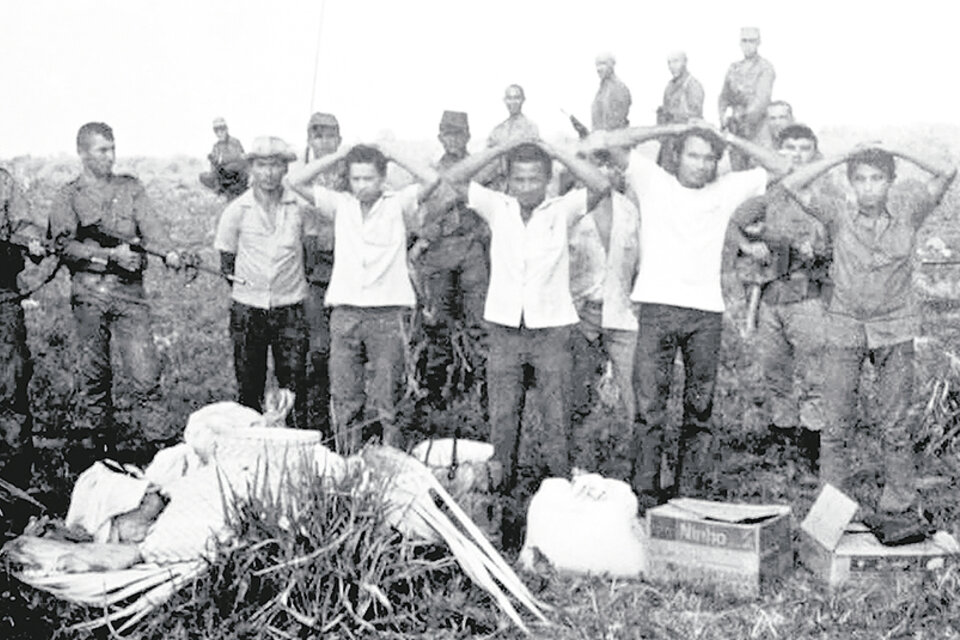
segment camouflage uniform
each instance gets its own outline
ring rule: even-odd
[[[476,381],[483,380],[484,363],[479,358],[485,334],[482,321],[489,276],[489,232],[487,226],[472,209],[468,208],[460,196],[443,209],[441,203],[450,202],[445,193],[446,187],[440,186],[441,192],[425,203],[424,223],[420,236],[429,243],[416,262],[430,347],[426,355],[425,379],[429,392],[427,400],[433,404],[442,404],[444,392],[453,383],[465,389]],[[458,327],[465,329],[476,349],[469,349],[468,355],[477,355],[477,360],[469,362],[471,374],[466,380],[448,379],[455,363],[451,338]],[[439,171],[444,171],[463,158],[444,155],[435,166]]]
[[[692,118],[703,118],[704,91],[700,82],[686,71],[679,77],[671,78],[664,91],[662,106],[657,109],[657,124],[686,123]],[[656,163],[672,174],[676,172],[677,157],[679,150],[677,146],[677,138],[672,137],[662,140]]]
[[[29,220],[29,208],[19,187],[9,173],[0,168],[0,474],[18,486],[29,472],[32,455],[32,422],[28,400],[28,384],[33,370],[26,341],[26,328],[17,285],[17,275],[25,267],[21,249],[7,243],[15,233],[19,244],[27,236],[39,237],[38,229],[22,223]]]
[[[314,212],[318,234],[304,235],[304,259],[305,273],[308,285],[308,294],[304,303],[306,320],[309,331],[309,341],[306,365],[307,409],[307,424],[329,437],[333,435],[330,420],[330,389],[329,372],[330,340],[330,309],[323,304],[333,268],[333,256],[334,236],[332,222]],[[315,183],[339,191],[348,191],[348,186],[344,167],[338,165],[331,172],[320,174]]]
[[[143,253],[137,270],[128,271],[110,261],[107,265],[91,259],[92,252],[118,246],[122,243],[110,236],[140,241],[160,251],[170,247],[167,233],[140,181],[129,175],[113,175],[103,180],[95,180],[83,175],[60,188],[51,213],[50,227],[72,276],[72,303],[78,340],[79,387],[83,412],[79,427],[92,431],[101,444],[109,449],[117,444],[113,420],[111,342],[118,348],[127,377],[133,384],[139,412],[142,416],[158,394],[161,371],[153,338],[151,311],[144,292],[143,275],[147,262]],[[162,430],[162,425],[145,418],[140,424],[147,441],[161,441],[173,435]]]
[[[829,294],[829,269],[831,248],[827,231],[818,221],[805,213],[797,202],[784,191],[777,189],[766,195],[762,238],[771,249],[774,270],[773,279],[763,287],[755,341],[761,365],[764,391],[763,402],[770,424],[782,428],[801,426],[812,431],[821,431],[824,419],[822,402],[824,333],[824,294]],[[813,251],[813,257],[803,257],[797,248],[807,242]],[[794,375],[799,370],[800,384],[795,388]]]
[[[766,124],[766,109],[770,102],[775,76],[774,66],[768,61],[758,55],[748,59],[743,59],[731,64],[726,75],[720,98],[722,104],[733,108],[733,118],[730,128],[733,133],[748,140],[771,147],[770,134]],[[749,156],[732,148],[730,154],[732,170],[744,170],[752,166]]]

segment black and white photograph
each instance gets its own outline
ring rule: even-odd
[[[684,2],[484,0],[166,0],[40,0],[5,3],[0,35],[3,116],[0,120],[0,637],[8,640],[390,638],[960,640],[960,92],[949,71],[960,58],[960,10],[948,2]]]

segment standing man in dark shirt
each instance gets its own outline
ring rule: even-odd
[[[20,187],[7,171],[0,169],[0,476],[18,486],[24,486],[29,482],[32,457],[32,423],[28,399],[28,384],[33,370],[27,345],[24,312],[21,306],[17,277],[24,267],[24,245],[28,244],[31,258],[42,257],[43,251],[40,240],[45,223],[35,219]]]
[[[239,140],[229,135],[228,128],[225,119],[217,117],[213,122],[213,128],[217,140],[207,157],[210,163],[210,171],[199,175],[200,182],[218,195],[226,195],[229,201],[246,191],[248,181],[247,170],[243,147]]]
[[[483,378],[482,344],[484,335],[483,324],[483,310],[488,281],[488,231],[485,224],[474,211],[466,206],[464,197],[448,196],[449,187],[443,186],[424,203],[424,224],[417,244],[412,252],[421,281],[426,329],[431,347],[427,354],[426,378],[428,385],[428,401],[439,405],[455,385],[464,391]],[[434,167],[440,175],[468,156],[467,145],[471,136],[466,112],[443,111],[439,126],[438,138],[445,151]],[[461,369],[455,366],[454,340],[458,332],[465,338],[466,356],[472,357],[468,363],[470,373],[464,380],[454,376]]]
[[[50,230],[71,273],[73,307],[79,347],[79,388],[85,413],[77,422],[91,433],[97,448],[112,451],[116,445],[116,434],[113,422],[111,343],[118,348],[127,378],[133,382],[140,416],[144,416],[146,405],[157,398],[161,371],[152,333],[150,309],[143,286],[143,276],[147,263],[146,254],[134,249],[141,244],[159,252],[171,246],[168,234],[141,182],[133,176],[114,174],[115,148],[113,130],[105,123],[91,122],[82,126],[77,133],[77,147],[83,166],[82,175],[62,187],[55,200],[50,217]],[[178,434],[157,432],[158,426],[145,418],[139,426],[148,448],[162,445],[164,441]],[[166,252],[165,264],[176,269],[181,263],[180,254],[173,250]]]
[[[323,304],[333,268],[334,234],[333,223],[313,210],[312,215],[314,220],[304,235],[304,261],[308,292],[305,302],[305,312],[310,338],[306,364],[307,424],[312,428],[318,429],[327,436],[333,435],[330,423],[330,389],[329,372],[330,336],[329,329],[330,309]],[[311,116],[308,123],[308,144],[305,154],[305,162],[337,152],[342,141],[338,119],[333,114],[318,112]],[[345,168],[342,164],[336,164],[331,170],[318,174],[314,184],[342,192],[348,190]]]
[[[774,65],[759,55],[760,33],[758,28],[746,27],[741,30],[740,46],[744,56],[742,60],[732,63],[728,69],[718,103],[720,121],[724,128],[738,136],[760,145],[772,148],[765,123],[767,107],[770,103],[775,79]],[[750,158],[736,149],[730,149],[731,166],[735,172],[751,168]]]
[[[664,90],[663,103],[657,110],[657,125],[680,123],[684,124],[693,119],[703,119],[704,90],[700,82],[690,74],[687,68],[687,57],[685,52],[674,52],[668,56],[667,63],[672,77]],[[676,138],[670,137],[661,141],[657,164],[670,173],[675,173],[679,151]]]
[[[600,79],[600,84],[596,95],[593,101],[591,113],[592,130],[611,130],[629,127],[628,115],[632,100],[630,91],[623,81],[615,74],[616,59],[609,52],[598,55],[595,62],[597,73]]]

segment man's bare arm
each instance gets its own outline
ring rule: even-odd
[[[791,168],[791,162],[775,150],[767,148],[735,135],[729,131],[718,132],[725,142],[741,151],[754,159],[774,177],[779,178],[786,174]]]
[[[419,198],[421,202],[426,199],[429,195],[436,187],[439,181],[439,175],[432,167],[424,166],[404,151],[389,144],[380,144],[378,146],[385,156],[413,176],[421,186],[420,196]]]
[[[693,127],[688,123],[673,123],[648,127],[633,127],[609,131],[594,131],[580,142],[580,149],[585,152],[589,152],[614,147],[633,147],[647,141],[673,135],[681,135]]]
[[[348,147],[343,146],[335,152],[316,159],[302,166],[292,168],[288,173],[285,179],[286,184],[309,203],[316,205],[312,186],[319,175],[329,170],[344,158],[349,151]]]
[[[442,176],[445,181],[453,185],[464,185],[477,174],[487,165],[521,144],[534,142],[534,139],[521,139],[517,138],[496,146],[490,147],[476,154],[469,156],[447,169]]]

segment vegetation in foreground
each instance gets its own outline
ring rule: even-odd
[[[212,566],[207,576],[180,594],[132,634],[139,638],[350,637],[510,637],[518,635],[437,549],[417,548],[376,527],[376,507],[336,493],[317,495],[313,516],[300,527],[280,528],[279,513],[252,503],[237,522],[243,541]],[[882,583],[845,587],[831,593],[799,566],[756,599],[740,599],[678,585],[554,575],[550,570],[524,577],[542,599],[554,606],[554,627],[534,630],[540,638],[624,638],[909,638],[915,640],[960,638],[960,570],[955,565],[919,580],[903,574]],[[228,291],[223,283],[202,275],[192,284],[152,263],[146,283],[155,313],[156,340],[164,359],[164,408],[150,418],[181,426],[192,409],[235,395],[227,326]],[[921,267],[917,285],[934,298],[926,309],[924,339],[920,346],[917,411],[924,416],[916,450],[923,474],[932,478],[923,496],[938,526],[960,536],[960,503],[955,496],[960,476],[960,358],[960,310],[947,298],[960,295],[960,276],[955,267]],[[715,411],[726,456],[710,492],[717,499],[789,503],[798,522],[814,499],[813,476],[797,464],[793,445],[771,441],[762,425],[751,422],[746,390],[754,382],[749,345],[742,343],[731,320],[727,328]],[[67,282],[63,273],[39,293],[26,313],[36,371],[31,386],[38,433],[54,443],[66,435],[74,399],[72,323]],[[201,165],[189,160],[162,161],[132,161],[126,168],[140,175],[181,247],[199,250],[208,264],[216,264],[211,240],[220,204],[195,184]],[[28,589],[0,568],[0,637],[14,639],[85,637],[66,627],[96,614]],[[54,515],[64,514],[74,480],[90,461],[77,452],[57,447],[44,450],[28,491]],[[581,460],[612,476],[624,473],[623,447],[600,408],[581,437]],[[446,435],[458,426],[462,435],[486,436],[476,395],[442,410],[420,407],[420,431]],[[955,131],[849,132],[821,136],[835,149],[857,139],[875,139],[938,148],[958,161],[960,138]],[[47,206],[57,185],[70,178],[75,165],[25,158],[12,163],[17,176],[29,179],[29,196],[36,206]],[[922,231],[920,245],[935,236],[955,251],[960,248],[957,187]],[[868,506],[876,501],[876,449],[861,435],[852,496]],[[11,497],[0,497],[0,540],[14,536],[35,509]],[[331,537],[348,514],[363,514],[365,524],[339,539]],[[325,554],[273,571],[269,570],[336,542],[342,553]],[[122,380],[117,383],[121,425],[138,421],[122,403],[129,395]],[[331,598],[330,584],[349,584],[357,597]],[[741,303],[732,299],[731,317],[739,318]],[[871,408],[867,402],[862,411],[868,425]]]

